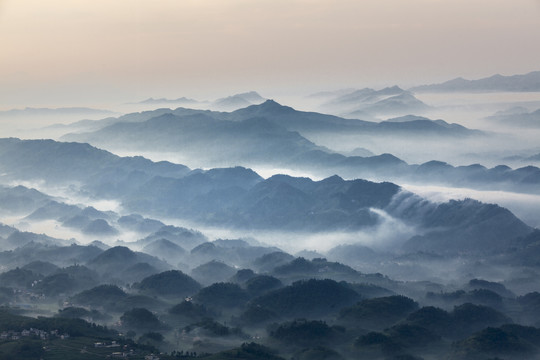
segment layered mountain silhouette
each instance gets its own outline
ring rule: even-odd
[[[161,98],[148,98],[137,103],[140,104],[144,104],[157,105],[164,104],[185,105],[191,105],[199,103],[200,102],[194,99],[184,97],[180,97],[180,98],[173,99]]]
[[[31,118],[69,117],[72,118],[74,117],[85,118],[98,118],[106,116],[111,116],[115,114],[114,112],[108,110],[79,107],[51,108],[39,108],[27,107],[23,109],[15,109],[0,111],[0,119],[11,119],[20,117]]]
[[[244,229],[266,229],[323,231],[368,229],[381,225],[385,213],[418,229],[419,236],[407,243],[410,249],[425,251],[458,251],[464,249],[480,252],[487,248],[501,250],[510,246],[513,237],[527,235],[531,230],[510,212],[500,207],[467,200],[436,204],[404,191],[397,185],[387,182],[377,183],[364,180],[345,180],[336,175],[320,181],[282,175],[277,175],[265,180],[252,170],[241,167],[191,171],[173,164],[164,164],[166,171],[161,171],[159,164],[144,159],[134,162],[145,166],[145,176],[128,176],[115,178],[116,186],[103,188],[110,180],[92,185],[104,164],[94,160],[99,157],[115,164],[130,164],[130,158],[120,158],[87,145],[46,141],[24,141],[9,139],[3,141],[3,154],[10,154],[9,160],[0,155],[0,165],[17,161],[17,179],[57,180],[57,173],[70,174],[69,170],[83,162],[88,178],[76,177],[86,194],[99,198],[117,198],[126,211],[164,217],[184,218],[203,224]],[[56,153],[57,149],[66,146],[71,149],[84,149],[86,153],[80,152],[63,157],[61,162],[49,162],[46,169],[35,163],[36,158],[28,155],[27,145],[43,156]],[[161,238],[173,241],[177,238],[164,227],[164,233],[153,235],[140,245],[145,246]],[[84,209],[76,208],[90,218],[101,219],[104,227],[106,215],[90,208]],[[539,169],[514,170],[528,174],[533,181]],[[433,164],[449,171],[466,171],[471,170],[444,166],[444,164]],[[63,206],[53,205],[61,212],[52,211],[53,216],[64,216]],[[237,241],[235,247],[247,253],[248,249]],[[475,166],[473,170],[482,173],[487,170]],[[188,242],[175,243],[186,249]],[[491,171],[509,171],[504,168]],[[264,255],[260,251],[256,256]]]
[[[412,115],[390,119],[381,123],[358,120],[354,120],[313,112],[298,111],[269,100],[259,105],[254,105],[228,113],[179,108],[175,110],[160,109],[155,111],[125,115],[112,124],[93,132],[64,135],[63,140],[88,142],[94,145],[113,150],[117,149],[134,151],[173,152],[195,162],[215,167],[237,165],[297,169],[323,176],[329,176],[336,173],[346,177],[368,177],[383,178],[393,181],[414,181],[479,188],[527,191],[538,186],[525,171],[497,168],[489,169],[476,166],[455,168],[445,163],[443,169],[432,162],[420,165],[410,165],[390,154],[371,156],[347,156],[317,145],[305,137],[318,136],[355,136],[372,140],[388,141],[394,137],[406,137],[420,142],[424,139],[447,141],[454,139],[480,139],[487,135],[477,130],[472,130],[459,125]]]
[[[533,92],[540,91],[540,71],[536,71],[520,75],[505,76],[498,74],[485,78],[474,80],[469,80],[462,78],[457,78],[443,83],[417,86],[410,89],[410,91],[417,92],[496,92],[500,91],[515,92]]]
[[[266,100],[258,94],[258,93],[254,91],[249,91],[251,92],[242,93],[218,99],[212,102],[210,106],[212,109],[224,111],[229,111],[234,110],[248,106],[261,103]]]
[[[491,116],[487,117],[487,120],[494,121],[509,127],[538,128],[540,128],[540,109],[530,112],[526,109],[521,107],[516,107],[504,111],[500,111]]]
[[[420,113],[430,109],[428,105],[415,97],[412,93],[397,86],[393,86],[377,90],[367,88],[356,90],[342,91],[319,94],[316,98],[322,98],[327,100],[322,104],[322,108],[332,113],[338,113],[350,118],[369,118],[373,116],[396,115],[403,115],[413,113]]]

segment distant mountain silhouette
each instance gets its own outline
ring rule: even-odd
[[[397,114],[402,115],[427,111],[430,107],[415,97],[411,92],[404,90],[397,86],[393,86],[377,90],[367,88],[345,92],[328,93],[323,97],[326,97],[326,101],[321,107],[333,113],[339,113],[349,117],[368,118],[373,115]]]
[[[258,93],[254,91],[249,91],[251,92],[242,93],[218,99],[211,103],[210,107],[217,110],[226,111],[234,110],[255,104],[260,104],[266,100],[258,94]]]
[[[414,87],[408,90],[415,92],[496,92],[500,91],[513,92],[533,92],[540,91],[540,71],[536,71],[520,75],[505,76],[497,74],[490,77],[474,80],[469,80],[462,78],[458,78],[439,84],[423,85]]]
[[[167,104],[186,105],[190,105],[198,103],[199,101],[189,98],[183,97],[182,97],[175,99],[159,98],[155,99],[153,98],[149,98],[142,101],[138,102],[138,104],[153,104],[151,105],[160,104]]]
[[[50,108],[39,108],[27,107],[23,109],[15,109],[0,111],[0,119],[4,118],[25,117],[64,117],[66,116],[83,118],[88,117],[96,118],[114,115],[117,114],[108,110],[96,109],[81,107]]]
[[[163,114],[141,122],[119,122],[92,133],[66,135],[63,139],[84,141],[110,149],[174,152],[199,163],[216,167],[240,164],[247,166],[265,166],[303,169],[308,172],[325,171],[323,175],[340,174],[358,177],[403,176],[414,176],[416,168],[389,154],[370,156],[348,156],[333,152],[310,141],[300,134],[332,136],[343,134],[374,137],[381,136],[381,141],[387,141],[389,136],[405,136],[449,139],[485,136],[480,131],[468,129],[456,124],[449,124],[441,120],[410,117],[406,119],[391,120],[380,123],[346,119],[318,113],[298,111],[269,100],[259,105],[254,105],[229,113],[220,113],[204,111],[189,111],[188,115]],[[445,176],[444,181],[452,181],[459,175],[456,171],[456,176]],[[484,178],[481,186],[491,183]],[[422,179],[432,179],[423,173]],[[183,113],[177,109],[174,114]],[[470,180],[476,180],[475,176],[471,176]]]
[[[507,111],[502,111],[498,112],[493,115],[486,118],[487,120],[494,121],[503,125],[512,127],[535,128],[540,128],[540,109],[530,112],[523,108],[514,108]]]

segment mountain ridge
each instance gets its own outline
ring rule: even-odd
[[[460,77],[442,83],[416,86],[409,89],[410,91],[423,92],[457,92],[461,91],[480,92],[496,92],[500,91],[517,92],[535,92],[540,91],[540,71],[534,71],[524,74],[505,76],[498,74],[488,77],[475,80],[468,80]]]

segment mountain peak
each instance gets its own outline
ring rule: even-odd
[[[251,115],[263,115],[281,113],[287,113],[296,111],[293,108],[279,104],[279,103],[271,99],[268,99],[262,103],[255,105],[251,105],[245,108],[238,110],[232,113],[248,113]]]
[[[279,104],[279,103],[272,99],[268,99],[259,105],[261,107],[283,107],[283,105]]]

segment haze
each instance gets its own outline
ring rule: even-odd
[[[321,0],[255,1],[237,0],[171,1],[78,1],[56,0],[45,2],[35,0],[21,1],[0,1],[0,41],[3,50],[0,59],[0,76],[2,80],[0,109],[28,106],[104,105],[153,96],[176,97],[184,95],[204,97],[218,96],[255,88],[268,97],[294,91],[308,92],[333,87],[400,84],[404,86],[439,81],[459,76],[478,78],[498,73],[511,74],[536,70],[540,59],[540,2],[531,0],[505,1],[438,1],[434,0],[336,1]]]

